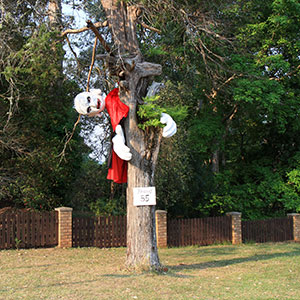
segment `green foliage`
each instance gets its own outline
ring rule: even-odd
[[[94,202],[90,203],[89,207],[92,212],[97,216],[104,216],[108,215],[111,216],[122,215],[126,215],[126,206],[125,195],[122,195],[124,196],[116,199],[112,199],[102,198],[98,199]]]
[[[8,62],[10,62],[6,67],[2,73],[7,81],[14,80],[16,79],[17,87],[19,83],[22,84],[22,89],[23,93],[31,93],[38,92],[42,94],[49,92],[49,87],[53,86],[53,84],[61,75],[61,61],[64,53],[62,49],[62,46],[59,42],[58,33],[47,29],[46,25],[42,25],[33,37],[28,38],[23,46],[18,52],[14,53],[7,57]],[[52,60],[48,60],[51,56]]]
[[[72,183],[68,192],[68,205],[72,207],[77,211],[91,212],[97,215],[121,215],[126,213],[126,203],[125,199],[126,189],[125,184],[115,184],[107,180],[107,166],[105,163],[101,165],[95,161],[86,158],[82,163],[77,172],[75,180]]]
[[[232,210],[241,211],[244,217],[252,219],[284,215],[288,212],[299,211],[300,195],[299,191],[297,153],[300,142],[298,135],[300,123],[298,119],[299,107],[299,32],[296,28],[299,5],[298,1],[235,1],[218,7],[220,20],[235,37],[233,49],[227,44],[218,45],[218,53],[227,53],[226,65],[229,71],[221,71],[211,66],[206,61],[206,67],[214,76],[204,74],[202,57],[190,49],[197,45],[197,40],[192,38],[198,36],[207,48],[212,44],[208,38],[193,30],[193,35],[186,35],[184,45],[179,41],[183,34],[175,30],[177,19],[173,19],[167,26],[172,29],[174,44],[170,41],[160,48],[169,50],[169,56],[163,54],[158,59],[169,63],[171,69],[168,75],[172,80],[180,78],[181,84],[190,89],[189,112],[189,120],[185,125],[187,132],[184,142],[185,150],[190,154],[186,160],[177,152],[177,157],[183,160],[169,165],[165,173],[159,169],[166,167],[166,157],[161,161],[162,167],[158,166],[158,173],[163,175],[157,180],[164,183],[159,188],[166,190],[161,199],[166,199],[165,207],[173,214],[194,215],[217,215]],[[218,153],[218,162],[219,172],[215,173],[211,172],[212,153]],[[209,94],[210,86],[214,87],[216,94]],[[190,180],[183,180],[188,169]],[[223,82],[213,82],[214,78],[223,78]],[[168,148],[168,153],[181,150]],[[224,85],[228,78],[232,78],[233,73],[235,78]],[[172,181],[177,183],[178,187],[172,187]],[[183,10],[190,11],[187,5]],[[199,28],[206,25],[199,23]],[[162,146],[162,156],[165,151]],[[163,176],[169,178],[164,181]]]
[[[157,104],[157,100],[159,99],[159,96],[156,96],[152,97],[146,97],[143,99],[145,104],[139,105],[138,111],[137,113],[140,118],[139,127],[140,128],[144,130],[149,127],[163,127],[163,125],[160,121],[160,117],[162,112],[166,111]]]
[[[165,94],[163,94],[162,100],[160,94],[153,97],[147,97],[143,98],[144,104],[139,105],[137,114],[140,119],[138,127],[144,130],[150,127],[156,127],[160,128],[164,127],[164,124],[160,123],[160,118],[162,113],[167,113],[178,123],[182,122],[187,116],[188,112],[188,107],[184,105],[171,103],[164,103],[165,98]],[[170,89],[170,83],[167,88]]]
[[[65,151],[69,154],[69,161],[60,161],[59,155],[62,150],[66,132],[72,130],[76,116],[72,109],[72,99],[78,87],[73,83],[65,80],[62,71],[62,61],[64,53],[58,32],[49,30],[46,24],[32,28],[32,34],[27,36],[24,34],[22,44],[18,46],[16,51],[10,51],[5,57],[6,64],[0,68],[0,74],[3,84],[1,88],[3,97],[0,102],[5,112],[12,108],[17,107],[18,109],[11,110],[9,120],[1,111],[0,118],[1,128],[6,128],[0,131],[0,140],[6,145],[0,148],[1,156],[1,164],[3,172],[0,176],[0,197],[1,205],[25,207],[41,210],[48,210],[67,203],[68,190],[75,176],[82,158],[81,153],[86,150],[76,132],[70,144],[74,152]],[[4,98],[10,93],[11,97]]]
[[[199,205],[198,209],[202,212],[209,211],[215,214],[222,214],[228,211],[242,211],[244,219],[261,219],[273,217],[281,217],[285,216],[287,212],[299,212],[300,194],[292,187],[293,183],[281,173],[267,166],[261,167],[259,160],[250,165],[243,165],[244,169],[240,168],[238,173],[228,171],[215,175],[214,193],[205,193],[204,202]]]
[[[129,3],[142,3],[145,7],[144,15],[146,23],[159,29],[161,33],[151,32],[138,25],[138,37],[145,60],[163,65],[163,74],[157,80],[166,82],[158,97],[144,99],[145,105],[139,105],[138,116],[140,129],[159,128],[163,126],[159,121],[162,111],[171,114],[178,126],[178,133],[172,138],[163,140],[155,177],[157,190],[158,208],[167,209],[171,216],[219,215],[231,210],[242,211],[244,218],[253,219],[284,215],[288,212],[300,212],[299,132],[300,128],[299,25],[300,5],[298,0],[204,1],[152,1],[142,0]],[[60,162],[58,156],[62,148],[66,130],[70,131],[77,116],[72,110],[72,99],[78,90],[76,84],[65,79],[62,72],[62,59],[64,54],[58,32],[51,31],[41,22],[32,22],[34,11],[18,2],[16,11],[5,15],[9,21],[2,22],[0,36],[4,50],[0,54],[0,128],[1,152],[0,196],[2,202],[39,209],[49,209],[60,204],[69,205],[79,210],[87,210],[99,214],[123,214],[125,210],[125,187],[111,185],[106,178],[107,166],[92,162],[88,157],[88,150],[79,138],[77,130],[67,150],[69,160]],[[79,1],[78,5],[100,20],[104,16],[98,1]],[[88,66],[91,48],[82,51],[81,61]],[[68,75],[82,84],[86,78],[74,73]],[[88,44],[90,35],[86,34],[84,45]],[[218,165],[217,171],[212,171],[212,164]],[[19,22],[10,22],[20,15]],[[68,74],[75,67],[71,64]]]
[[[22,240],[19,240],[16,236],[15,241],[15,246],[18,251],[20,249],[20,245],[22,242]]]

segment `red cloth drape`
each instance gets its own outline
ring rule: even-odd
[[[120,122],[122,118],[126,118],[128,114],[129,108],[128,106],[121,102],[118,94],[119,90],[117,87],[108,94],[105,100],[105,106],[108,113],[110,117],[113,130],[114,132],[116,127]],[[117,183],[127,183],[127,167],[128,163],[118,157],[112,149],[112,159],[111,166],[108,171],[107,179],[112,180]]]

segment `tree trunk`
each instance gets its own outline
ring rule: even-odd
[[[128,165],[127,210],[127,266],[137,268],[153,268],[158,269],[160,265],[157,249],[156,241],[155,218],[155,206],[143,206],[137,207],[133,206],[133,188],[154,186],[154,174],[161,138],[161,130],[152,129],[147,131],[143,131],[138,128],[137,111],[137,106],[141,99],[145,94],[150,76],[159,75],[161,72],[161,65],[144,62],[141,54],[139,48],[136,35],[136,21],[141,11],[138,6],[127,6],[124,2],[117,0],[101,0],[102,4],[107,16],[109,27],[112,33],[115,46],[117,49],[109,58],[109,64],[113,66],[110,72],[123,78],[120,82],[120,100],[129,106],[129,114],[125,123],[125,129],[127,144],[133,155],[131,160]]]
[[[219,173],[219,151],[218,149],[216,150],[212,153],[212,166],[211,168],[213,173]]]
[[[49,0],[48,10],[49,20],[50,23],[52,27],[56,28],[54,29],[59,29],[59,26],[61,26],[62,12],[61,0]]]

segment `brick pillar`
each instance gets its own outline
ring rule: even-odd
[[[72,210],[74,209],[67,207],[58,207],[60,208],[55,208],[56,211],[58,211],[58,247],[61,248],[68,248],[72,247]]]
[[[230,216],[231,216],[232,221],[231,225],[232,231],[232,244],[238,244],[242,243],[242,228],[241,215],[243,215],[239,212],[230,212],[225,215]]]
[[[287,216],[293,219],[293,233],[294,241],[296,242],[300,242],[300,214],[296,213],[290,213],[292,214],[287,214]]]
[[[157,243],[157,247],[159,248],[163,248],[167,247],[167,212],[162,210],[158,210],[155,212],[156,218],[156,227]]]

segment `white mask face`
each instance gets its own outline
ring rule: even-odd
[[[77,112],[84,115],[93,116],[97,115],[99,113],[104,110],[105,106],[105,97],[103,96],[99,93],[87,92],[82,92],[75,97],[74,101],[74,105]]]

